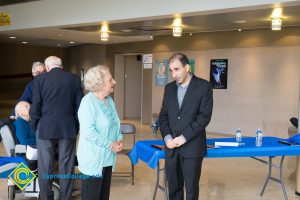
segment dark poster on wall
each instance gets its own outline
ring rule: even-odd
[[[228,64],[228,59],[212,59],[210,65],[210,81],[213,87],[213,89],[227,89],[227,82]]]

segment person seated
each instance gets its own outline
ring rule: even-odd
[[[34,132],[31,127],[29,123],[29,118],[30,120],[29,113],[30,105],[28,102],[24,101],[19,101],[15,108],[16,118],[17,119],[13,122],[14,128],[15,126],[16,137],[18,141],[19,144],[26,145],[36,145],[36,137]]]

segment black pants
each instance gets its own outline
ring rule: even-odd
[[[165,163],[166,173],[168,181],[169,196],[169,200],[184,200],[184,192],[183,187],[185,183],[186,190],[186,200],[198,200],[199,194],[199,183],[203,158],[185,158],[181,156],[179,152],[176,152],[171,158],[167,157]]]
[[[82,180],[81,191],[82,189],[82,200],[109,200],[110,190],[111,181],[112,171],[112,167],[110,166],[108,167],[104,167],[102,172],[102,176],[101,178],[97,177],[90,177]]]
[[[54,196],[52,190],[52,179],[46,179],[44,175],[52,175],[54,171],[55,155],[57,146],[58,144],[58,154],[59,170],[59,174],[72,174],[74,169],[75,157],[76,139],[41,139],[37,138],[38,156],[38,175],[40,191],[40,200],[53,200]],[[64,179],[59,179],[60,191],[60,199],[66,200],[70,200],[71,198],[73,187],[73,180],[66,178]]]

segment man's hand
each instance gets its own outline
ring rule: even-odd
[[[186,143],[186,140],[183,135],[181,135],[173,139],[173,143],[175,144],[175,147],[179,147]]]
[[[166,146],[170,149],[172,149],[176,147],[176,144],[175,144],[173,139],[168,139],[166,142]]]

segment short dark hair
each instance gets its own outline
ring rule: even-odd
[[[186,55],[182,53],[174,53],[169,60],[169,63],[176,59],[178,59],[181,63],[183,66],[184,68],[187,64],[190,65],[189,61]]]

